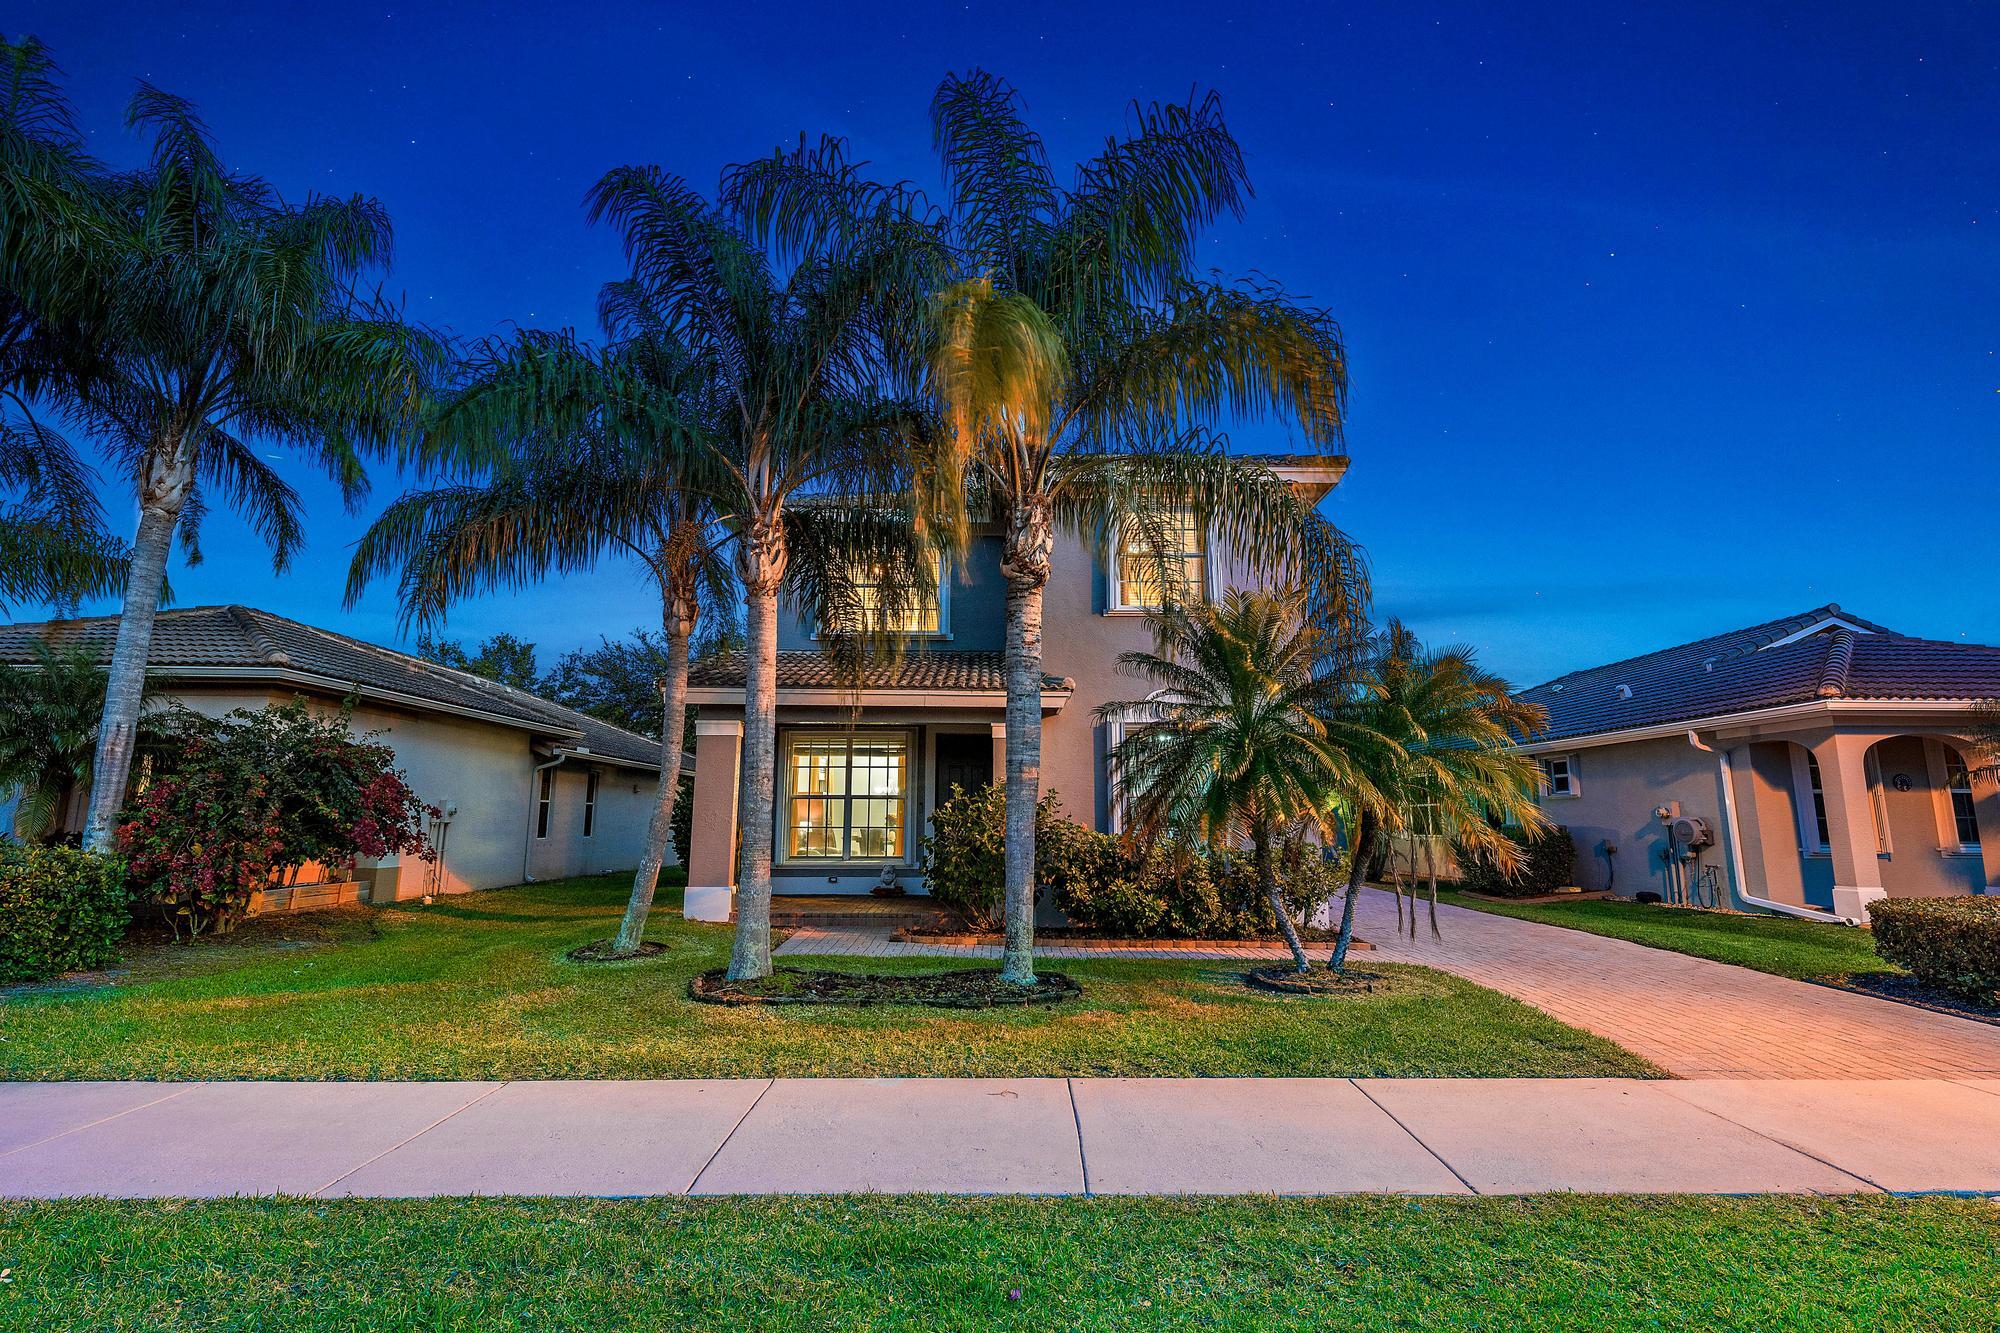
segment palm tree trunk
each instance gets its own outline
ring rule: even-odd
[[[740,846],[736,900],[737,923],[728,976],[732,981],[759,978],[770,975],[770,918],[774,807],[777,597],[783,573],[784,552],[782,531],[776,519],[756,522],[742,538],[737,559],[745,588],[746,630],[746,667],[744,732],[740,775],[739,832]]]
[[[1045,501],[1014,505],[1002,568],[1006,583],[1005,665],[1007,694],[1005,724],[1004,944],[1001,977],[1010,984],[1035,985],[1034,940],[1036,833],[1041,751],[1042,629],[1043,594],[1049,576],[1053,539],[1052,517]]]
[[[1285,907],[1271,842],[1269,821],[1260,817],[1252,828],[1253,854],[1258,882],[1274,913],[1278,929],[1291,951],[1297,972],[1309,971],[1310,960]]]
[[[178,458],[178,450],[172,448],[149,455],[141,499],[142,506],[112,659],[94,764],[84,843],[88,850],[107,853],[114,849],[116,819],[123,806],[131,768],[154,627],[160,603],[173,536],[192,481],[191,469]]]
[[[1343,905],[1340,926],[1335,948],[1328,966],[1335,971],[1343,971],[1353,936],[1353,924],[1356,904],[1376,836],[1377,820],[1373,813],[1364,811],[1358,820],[1358,832],[1352,851],[1352,863]]]
[[[662,617],[667,649],[666,673],[662,683],[663,708],[660,782],[648,827],[642,860],[635,876],[628,905],[614,943],[614,953],[629,954],[637,952],[656,891],[659,874],[670,853],[680,850],[672,847],[672,815],[680,787],[680,770],[684,745],[689,646],[699,608],[689,598],[671,597]]]

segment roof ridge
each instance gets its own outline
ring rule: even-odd
[[[1873,624],[1843,612],[1837,603],[1828,603],[1805,611],[1707,635],[1607,662],[1585,666],[1550,679],[1523,691],[1540,689],[1584,675],[1626,667],[1670,654],[1696,649],[1720,640],[1753,641],[1767,637],[1777,638],[1829,617],[1840,617],[1866,625]],[[1889,632],[1877,626],[1877,632]]]
[[[1836,698],[1844,695],[1858,635],[1844,627],[1834,631],[1830,637],[1816,692],[1820,698]]]
[[[291,665],[292,661],[289,655],[265,635],[256,622],[256,609],[237,604],[228,604],[221,608],[225,615],[243,631],[253,651],[267,665]]]

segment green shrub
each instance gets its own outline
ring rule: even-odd
[[[130,900],[122,864],[116,859],[59,846],[38,846],[0,842],[0,982],[34,981],[69,971],[101,967],[114,961],[130,920]]]
[[[1282,840],[1276,849],[1281,898],[1294,924],[1304,926],[1345,887],[1351,861],[1344,851],[1327,858],[1321,844],[1296,836]],[[1253,858],[1243,851],[1216,859],[1210,868],[1218,890],[1220,912],[1214,932],[1219,936],[1253,937],[1277,934],[1277,922],[1258,882]]]
[[[1156,840],[1135,846],[1122,845],[1117,839],[1083,830],[1088,837],[1100,840],[1105,852],[1089,866],[1077,866],[1056,885],[1056,901],[1073,927],[1124,937],[1180,937],[1211,933],[1220,915],[1220,902],[1203,858],[1184,845],[1170,840]]]
[[[932,815],[932,831],[922,842],[923,871],[933,899],[963,916],[975,929],[997,929],[1004,921],[1005,807],[1003,788],[995,783],[969,793],[954,785],[950,796]],[[1043,796],[1037,814],[1037,872],[1042,883],[1061,871],[1070,858],[1081,853],[1062,825],[1069,824],[1056,811],[1054,793]]]
[[[1871,903],[1869,912],[1877,953],[1908,970],[1921,981],[1954,993],[1989,1002],[2000,992],[2000,895],[1938,898],[1888,898]]]
[[[1549,894],[1574,882],[1575,847],[1565,826],[1553,826],[1539,834],[1529,835],[1517,829],[1506,830],[1506,834],[1523,852],[1521,863],[1512,875],[1503,875],[1489,857],[1467,854],[1461,867],[1460,887],[1474,892],[1500,897],[1531,897]]]

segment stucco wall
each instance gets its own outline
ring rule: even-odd
[[[392,749],[414,792],[429,805],[457,807],[443,836],[444,854],[436,864],[409,858],[389,858],[378,867],[364,861],[361,872],[374,881],[376,901],[418,897],[427,892],[454,893],[521,883],[524,869],[535,878],[627,869],[638,863],[657,779],[654,772],[604,765],[595,834],[588,841],[581,837],[582,770],[571,761],[559,770],[558,802],[548,839],[529,849],[531,774],[536,761],[527,731],[468,718],[403,710],[363,702],[351,714],[355,734],[377,733]],[[328,714],[338,711],[337,699],[299,695],[295,690],[205,686],[191,682],[158,695],[210,716],[304,698],[314,710]]]
[[[1679,801],[1683,814],[1701,816],[1721,840],[1721,816],[1715,757],[1692,748],[1683,737],[1580,750],[1574,755],[1579,794],[1573,797],[1545,796],[1540,804],[1550,819],[1567,827],[1577,849],[1575,883],[1588,890],[1613,889],[1622,897],[1647,889],[1664,894],[1666,831],[1652,811],[1668,801]],[[1699,865],[1723,867],[1722,849],[1718,846],[1703,852]],[[1615,860],[1603,854],[1602,845],[1607,841],[1617,847]]]

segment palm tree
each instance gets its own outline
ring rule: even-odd
[[[29,665],[0,669],[0,791],[14,790],[18,798],[12,831],[18,839],[33,842],[52,842],[61,835],[61,807],[69,792],[91,788],[92,765],[105,688],[105,674],[92,651],[78,646],[53,646],[38,641],[30,646],[35,660]]]
[[[1178,521],[1198,523],[1219,546],[1263,552],[1306,589],[1318,615],[1346,619],[1362,601],[1364,580],[1355,550],[1265,465],[1229,454],[1218,428],[1226,418],[1276,416],[1291,421],[1310,450],[1336,449],[1342,422],[1346,364],[1336,322],[1265,283],[1206,280],[1193,276],[1196,236],[1223,214],[1239,214],[1249,189],[1241,155],[1215,97],[1134,108],[1135,131],[1077,169],[1073,186],[1057,184],[1040,137],[1022,121],[1019,95],[1003,80],[978,71],[945,79],[930,108],[948,196],[941,212],[906,187],[869,184],[840,140],[824,139],[734,170],[725,193],[758,231],[806,254],[840,253],[893,218],[895,235],[932,237],[953,256],[956,282],[939,293],[930,349],[930,384],[951,425],[944,462],[924,473],[921,511],[944,516],[943,535],[957,546],[966,540],[968,492],[985,498],[1003,527],[1006,590],[1006,941],[1002,977],[1033,984],[1034,813],[1039,799],[1042,598],[1059,529],[1104,547],[1129,532],[1163,555],[1156,587],[1174,593],[1164,533]]]
[[[686,439],[698,453],[719,521],[731,539],[734,571],[744,597],[746,650],[736,934],[728,975],[736,980],[768,975],[774,799],[777,605],[781,587],[826,624],[840,625],[847,567],[905,530],[897,517],[925,412],[907,390],[918,379],[915,330],[925,315],[930,267],[924,251],[899,234],[858,235],[840,254],[803,258],[784,273],[742,232],[679,179],[654,167],[626,167],[609,172],[588,193],[590,216],[621,228],[632,278],[608,288],[603,310],[613,328],[638,329],[672,347],[685,369],[681,396]],[[914,562],[896,562],[884,594],[892,601],[914,594]]]
[[[1107,704],[1098,709],[1100,719],[1137,716],[1146,719],[1112,750],[1108,761],[1127,802],[1133,828],[1142,835],[1178,830],[1214,846],[1249,840],[1257,877],[1300,972],[1310,964],[1283,900],[1273,840],[1285,829],[1305,824],[1326,833],[1332,825],[1332,793],[1365,780],[1347,771],[1348,721],[1333,707],[1340,680],[1325,669],[1330,654],[1324,629],[1297,616],[1298,600],[1266,592],[1230,591],[1220,604],[1173,610],[1154,618],[1157,650],[1121,654],[1120,669],[1147,679],[1158,687],[1145,701]]]
[[[365,492],[363,454],[407,444],[443,350],[438,340],[355,287],[390,258],[390,225],[379,203],[368,198],[314,198],[288,205],[262,180],[226,169],[190,103],[142,83],[126,120],[150,139],[147,166],[114,179],[108,187],[119,226],[104,306],[94,321],[103,338],[106,373],[77,398],[76,413],[99,438],[136,494],[140,515],[110,671],[86,836],[90,849],[107,850],[131,763],[142,685],[171,546],[178,534],[188,560],[199,559],[198,522],[212,499],[230,504],[259,532],[282,569],[303,540],[299,496],[250,441],[259,435],[333,478],[351,504]]]
[[[1507,681],[1480,668],[1469,648],[1426,649],[1399,621],[1391,620],[1358,660],[1336,712],[1344,728],[1350,784],[1346,792],[1354,826],[1352,867],[1331,967],[1342,971],[1351,942],[1355,904],[1378,837],[1386,830],[1445,838],[1467,853],[1491,856],[1507,867],[1518,854],[1515,844],[1500,831],[1503,823],[1537,832],[1548,824],[1534,800],[1539,776],[1533,762],[1514,747],[1546,723],[1542,708],[1515,698]],[[1433,875],[1431,912],[1435,927],[1435,879]]]
[[[526,333],[481,347],[432,426],[437,453],[468,458],[493,451],[496,470],[480,480],[408,492],[389,507],[360,541],[349,573],[348,604],[353,606],[371,577],[399,568],[403,619],[425,626],[440,619],[453,601],[476,592],[591,569],[607,554],[621,554],[640,563],[659,594],[664,646],[660,782],[641,861],[614,945],[617,954],[637,953],[662,868],[674,854],[672,820],[683,753],[690,646],[705,608],[727,608],[735,593],[721,525],[701,469],[712,465],[713,452],[696,446],[689,431],[703,429],[691,401],[704,385],[684,382],[688,365],[673,344],[640,330],[605,351],[589,347],[568,334]]]
[[[104,532],[92,474],[68,443],[33,406],[38,397],[59,403],[98,371],[90,329],[82,322],[102,288],[103,246],[110,222],[99,166],[88,156],[47,47],[31,37],[12,42],[0,39],[0,497],[0,579],[0,605],[19,601],[70,604],[83,597],[110,594],[123,584],[125,551]]]

